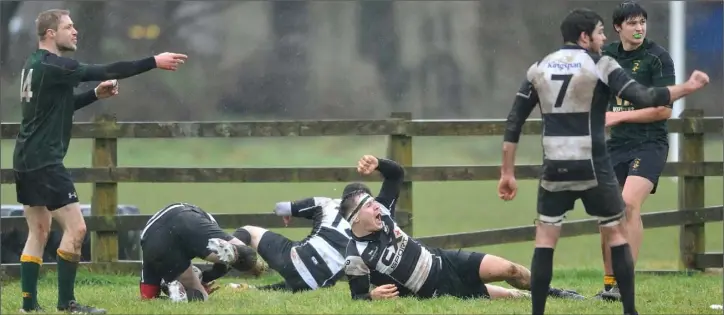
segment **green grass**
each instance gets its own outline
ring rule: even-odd
[[[168,140],[164,139],[119,140],[119,166],[212,167],[263,167],[352,166],[362,154],[385,155],[385,137],[301,138],[203,139]],[[393,312],[414,313],[491,313],[530,312],[526,302],[466,302],[447,300],[443,303],[402,301],[377,303],[374,307],[363,303],[349,304],[346,288],[293,296],[278,294],[262,295],[252,292],[238,296],[223,291],[215,297],[218,306],[176,306],[158,302],[143,304],[135,301],[137,294],[137,279],[95,276],[91,278],[124,283],[101,286],[80,284],[78,291],[83,300],[106,306],[115,312],[218,313],[334,313],[389,313]],[[414,183],[415,236],[423,236],[526,225],[531,224],[535,216],[536,181],[521,181],[519,196],[513,202],[503,202],[496,197],[496,181],[438,182]],[[199,184],[128,183],[119,185],[119,203],[137,205],[143,213],[149,214],[172,202],[182,201],[194,203],[213,213],[257,213],[271,211],[275,202],[313,196],[339,196],[343,183]],[[647,313],[710,312],[708,305],[721,303],[722,277],[702,276],[691,278],[640,276],[638,282],[642,311]],[[499,165],[500,137],[421,137],[414,140],[414,165]],[[556,268],[563,270],[586,268],[586,271],[560,271],[556,280],[590,295],[600,288],[601,279],[598,235],[561,239],[555,258]],[[637,269],[677,269],[678,227],[646,230]],[[644,212],[677,209],[677,185],[672,179],[662,179],[657,194],[651,196],[644,205]],[[473,248],[495,254],[529,266],[533,246],[531,242]],[[588,301],[580,303],[553,301],[550,309],[556,313],[620,313],[620,307]],[[91,141],[74,139],[65,164],[69,167],[90,166]],[[533,136],[522,139],[518,163],[540,164],[540,140]],[[706,182],[706,206],[722,204],[722,178],[708,178]],[[707,224],[707,251],[722,251],[722,223]],[[708,161],[722,161],[722,141],[709,141],[706,152]],[[3,141],[0,154],[3,169],[11,166],[13,141]],[[3,204],[15,204],[14,185],[2,185]],[[77,184],[81,202],[89,204],[92,192],[90,184]],[[274,229],[291,238],[302,238],[308,229]],[[580,203],[569,216],[571,220],[587,218]],[[53,299],[53,286],[49,283],[40,288],[43,298]],[[19,296],[16,283],[3,288],[11,296]],[[6,304],[3,300],[2,310],[18,308],[16,304]],[[301,306],[293,301],[306,301]],[[18,303],[12,297],[8,303]],[[329,301],[326,296],[338,297]],[[380,185],[372,183],[374,190]]]
[[[173,303],[167,300],[140,301],[138,297],[138,278],[125,276],[113,276],[82,273],[78,275],[76,295],[82,302],[106,308],[110,314],[396,314],[530,314],[530,300],[461,300],[448,297],[423,301],[409,298],[373,302],[351,301],[346,283],[341,282],[332,288],[298,294],[252,291],[236,291],[226,286],[231,282],[241,282],[237,279],[223,279],[221,289],[213,294],[208,303]],[[637,276],[637,296],[638,310],[643,314],[721,314],[721,311],[710,310],[709,305],[720,304],[722,295],[721,276],[703,275],[687,276]],[[592,299],[579,301],[549,299],[547,306],[549,314],[621,314],[621,304],[597,301]],[[598,270],[557,270],[553,284],[559,287],[575,289],[587,296],[595,294],[600,286],[600,276]],[[39,283],[39,296],[41,305],[49,310],[56,305],[56,280],[54,274],[49,273]],[[2,314],[15,314],[20,307],[20,290],[17,283],[11,283],[3,286]],[[280,279],[274,276],[248,282],[255,284],[266,284]]]

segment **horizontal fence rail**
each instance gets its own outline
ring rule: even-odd
[[[360,181],[375,182],[382,181],[380,177],[359,176],[355,168],[344,167],[266,168],[173,168],[151,167],[109,167],[107,168],[68,168],[76,183],[244,183],[274,183],[287,182],[291,183],[312,182],[343,182]],[[487,166],[420,166],[406,167],[406,182],[498,180],[501,166],[495,165]],[[721,162],[671,162],[666,164],[662,177],[690,176],[723,176],[724,166]],[[538,179],[540,174],[540,165],[516,165],[516,179]],[[2,184],[14,184],[13,170],[3,168],[0,175]]]
[[[225,138],[252,137],[326,136],[380,136],[397,135],[420,136],[490,136],[503,135],[505,128],[505,120],[412,120],[390,119],[388,120],[330,120],[300,121],[198,122],[153,122],[75,123],[72,132],[73,138],[198,138],[206,137]],[[723,126],[722,117],[706,117],[699,120],[685,118],[668,120],[669,132],[676,133],[692,132],[721,133]],[[1,123],[0,132],[2,139],[15,139],[20,129],[20,123]],[[529,119],[521,132],[526,135],[538,135],[541,131],[541,119]]]

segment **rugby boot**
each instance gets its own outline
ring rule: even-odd
[[[555,288],[550,288],[548,292],[548,295],[552,297],[566,299],[582,300],[586,298],[575,291],[559,289]]]
[[[613,302],[617,302],[621,301],[621,294],[618,287],[614,286],[610,290],[604,291],[601,292],[601,299],[605,301]]]
[[[80,304],[75,301],[70,301],[67,307],[63,307],[59,306],[57,311],[73,314],[105,314],[108,312],[104,309],[102,309],[91,306],[84,305]]]
[[[29,310],[26,310],[21,308],[19,311],[19,313],[45,313],[45,311],[43,308],[38,305],[36,305],[33,309]]]

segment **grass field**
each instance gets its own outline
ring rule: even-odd
[[[362,154],[385,155],[386,137],[354,137],[340,138],[326,137],[322,138],[284,138],[156,140],[119,140],[119,166],[212,167],[257,167],[352,166]],[[472,182],[439,182],[415,183],[414,190],[415,235],[424,236],[531,224],[534,217],[536,181],[521,181],[519,195],[515,201],[505,203],[496,198],[495,181]],[[257,213],[271,211],[275,202],[313,196],[338,196],[343,183],[265,184],[154,184],[120,184],[119,201],[124,204],[132,204],[149,214],[172,202],[183,201],[197,204],[213,213]],[[482,302],[386,302],[372,308],[363,304],[349,307],[343,298],[338,304],[308,302],[303,307],[292,303],[298,300],[315,301],[329,295],[347,298],[345,289],[296,296],[251,294],[232,298],[230,293],[219,292],[220,309],[198,306],[168,309],[174,313],[200,312],[205,313],[305,313],[388,313],[394,311],[406,313],[474,313],[528,313],[527,303],[519,302],[490,303]],[[721,304],[722,277],[700,276],[695,278],[659,277],[643,277],[639,280],[642,308],[645,313],[680,312],[688,313],[707,312],[708,304]],[[499,165],[500,137],[415,137],[414,154],[415,165]],[[601,282],[598,236],[594,235],[564,239],[559,244],[555,259],[556,267],[568,271],[558,273],[565,278],[559,280],[588,294],[594,294]],[[637,269],[677,269],[678,227],[647,230]],[[137,293],[137,279],[92,276],[100,281],[128,283],[127,289],[117,290],[110,287],[79,286],[81,296],[98,299],[98,305],[113,293],[113,303],[130,308],[124,312],[150,312],[150,308],[128,302],[124,297],[135,298]],[[672,179],[662,179],[657,194],[650,197],[644,207],[644,212],[677,209],[677,185]],[[523,243],[477,248],[528,265],[532,254],[532,243]],[[619,307],[587,302],[583,308],[576,303],[556,302],[550,307],[554,312],[619,313]],[[73,140],[66,162],[67,167],[90,166],[91,142],[87,140]],[[540,138],[534,136],[523,138],[518,163],[535,164],[540,162]],[[708,178],[706,184],[706,205],[722,204],[722,178]],[[722,251],[722,223],[707,224],[707,251]],[[707,161],[722,161],[722,142],[711,140],[707,146]],[[11,167],[12,141],[2,141],[2,168]],[[2,185],[2,200],[3,204],[16,203],[13,185]],[[78,184],[77,188],[82,202],[90,203],[91,184]],[[279,229],[275,231],[293,238],[301,238],[308,229]],[[579,203],[568,219],[586,218]],[[19,296],[17,284],[10,284],[3,289],[12,296]],[[82,292],[102,292],[109,289],[108,295],[87,295]],[[52,285],[47,283],[45,296],[51,299]],[[158,303],[159,311],[171,306]]]
[[[408,298],[370,303],[351,301],[346,283],[340,283],[333,288],[293,295],[288,293],[249,291],[236,291],[225,285],[231,282],[239,282],[234,279],[223,279],[223,288],[214,293],[208,303],[175,304],[167,300],[143,301],[138,300],[138,279],[134,277],[98,275],[85,273],[78,275],[77,297],[85,303],[102,306],[108,309],[110,314],[396,314],[530,314],[530,300],[460,300],[452,298],[445,298],[423,301]],[[637,300],[639,312],[645,314],[721,314],[721,311],[712,310],[709,306],[713,304],[721,304],[722,290],[720,276],[697,275],[692,277],[674,276],[637,276]],[[577,301],[549,299],[547,314],[621,314],[620,303],[610,303],[591,300]],[[599,270],[558,270],[553,284],[563,287],[578,289],[580,293],[590,296],[598,290],[600,279]],[[56,305],[56,283],[54,274],[47,274],[40,282],[39,293],[41,305],[49,310]],[[2,315],[16,313],[20,306],[20,291],[17,282],[3,287]],[[279,279],[270,277],[251,282],[254,283],[269,283]]]

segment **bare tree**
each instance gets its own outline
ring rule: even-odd
[[[17,12],[20,6],[21,1],[2,1],[0,4],[0,68],[3,68],[8,60],[10,44],[10,32],[9,30],[10,22]],[[6,75],[10,73],[9,71],[3,71],[0,75]]]

